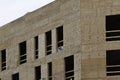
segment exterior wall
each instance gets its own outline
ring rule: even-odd
[[[20,80],[35,80],[34,74],[34,70],[35,66],[41,65],[42,71],[42,78],[46,78],[47,80],[47,63],[52,61],[53,65],[53,80],[64,80],[65,73],[64,70],[64,57],[66,57],[70,55],[74,55],[75,59],[75,80],[80,80],[81,72],[81,65],[80,58],[81,60],[80,43],[80,0],[75,0],[77,1],[71,0],[57,0],[48,5],[33,12],[29,13],[22,17],[0,28],[0,50],[5,49],[7,50],[7,70],[0,72],[0,78],[3,80],[11,80],[11,75],[15,73],[19,72],[20,78]],[[64,31],[64,50],[60,52],[57,52],[56,47],[56,28],[62,25],[63,25]],[[53,50],[51,55],[45,56],[45,32],[50,31],[48,30],[52,30],[53,42],[52,47],[53,45]],[[20,65],[19,64],[19,43],[26,40],[27,42],[27,63]],[[35,60],[34,57],[34,37],[38,35],[39,37],[39,59]]]
[[[109,76],[111,77],[106,76],[106,50],[109,50],[120,49],[120,45],[119,47],[120,42],[118,41],[116,41],[106,42],[106,38],[105,36],[106,32],[105,25],[106,23],[105,18],[107,15],[111,15],[120,14],[120,0],[80,0],[80,18],[81,38],[81,44],[82,60],[81,59],[82,64],[81,73],[82,71],[81,77],[82,75],[82,80],[119,80],[120,78],[119,76]]]
[[[0,28],[0,50],[5,49],[7,50],[7,70],[1,72],[0,74],[0,78],[3,80],[10,80],[12,74],[19,72],[20,76],[20,80],[35,80],[34,77],[34,70],[35,66],[41,65],[42,71],[42,78],[46,78],[47,80],[47,63],[52,61],[53,65],[53,80],[65,80],[64,62],[64,58],[70,55],[74,55],[75,75],[75,80],[119,80],[120,78],[119,76],[112,76],[110,77],[106,76],[106,50],[110,50],[119,49],[120,42],[118,41],[106,42],[105,16],[110,15],[120,14],[120,0],[56,0],[50,4],[33,12],[29,13],[22,17]],[[56,28],[60,26],[63,25],[64,31],[64,50],[60,52],[59,53],[56,49]],[[27,40],[27,63],[20,65],[19,64],[19,48],[18,44],[23,41]],[[52,46],[53,46],[52,50],[53,54],[46,56],[45,53],[45,32],[50,31],[48,30],[52,30]],[[35,36],[39,36],[39,59],[35,60],[34,57],[34,38]]]

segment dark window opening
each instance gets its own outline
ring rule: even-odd
[[[120,65],[120,50],[108,50],[107,53],[107,65]]]
[[[1,51],[1,68],[2,72],[4,70],[6,70],[6,49],[5,49]]]
[[[35,68],[35,80],[40,80],[41,78],[41,68],[42,67],[38,66],[36,67]]]
[[[72,78],[68,78],[65,80],[74,80],[74,77],[70,77]]]
[[[53,48],[50,46],[48,48],[47,46],[47,51],[49,51]]]
[[[15,74],[12,75],[12,80],[19,80],[19,73],[17,73]]]
[[[120,75],[120,50],[108,50],[106,53],[106,63],[107,67],[106,68],[107,72],[107,76]]]
[[[112,37],[114,38],[107,38],[106,41],[119,41],[120,39],[120,37],[114,37],[116,38]]]
[[[120,72],[116,73],[107,73],[107,76],[115,76],[120,75]]]
[[[73,54],[72,56],[66,57],[65,60],[65,71],[75,70],[74,69],[74,59]]]
[[[47,32],[46,33],[46,55],[48,55],[52,53],[52,33],[53,32],[49,31]]]
[[[51,45],[52,41],[52,33],[53,32],[49,31],[47,32],[46,33],[46,45]]]
[[[119,36],[120,34],[120,32],[107,32],[106,36],[109,37],[115,36]]]
[[[59,27],[57,29],[57,41],[59,41],[63,40],[63,26]]]
[[[19,44],[20,56],[20,64],[26,63],[27,62],[26,49],[26,41],[23,42]]]
[[[20,60],[25,60],[26,58],[26,56],[22,56],[21,55]]]
[[[20,50],[20,55],[26,54],[26,41],[23,42],[19,44]]]
[[[67,77],[75,75],[74,74],[74,72],[69,72],[68,74],[67,72],[65,76]]]
[[[37,36],[33,39],[35,39],[35,59],[38,59],[39,54],[37,53],[39,53],[38,48],[39,47],[38,44],[39,46],[38,40],[38,36]]]
[[[106,16],[106,30],[109,31],[116,30],[120,30],[120,26],[119,28],[120,24],[120,21],[119,23],[120,19],[120,15],[109,15],[111,16]]]
[[[119,23],[120,19],[120,15],[109,15],[111,16],[106,16],[106,38],[107,36],[106,41],[116,41],[120,40],[120,21]]]
[[[66,57],[65,60],[65,76],[66,80],[72,80],[70,79],[74,80],[74,56],[72,55],[73,56]]]
[[[107,67],[107,71],[120,71],[120,67],[119,66],[116,66],[112,67]]]
[[[52,80],[52,62],[49,62],[48,65],[48,80]]]
[[[59,27],[57,29],[57,43],[58,51],[59,51],[63,50],[63,26]]]

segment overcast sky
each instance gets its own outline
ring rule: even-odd
[[[2,26],[18,18],[22,16],[28,12],[30,12],[39,8],[45,5],[50,3],[51,2],[55,0],[0,0],[0,26]]]

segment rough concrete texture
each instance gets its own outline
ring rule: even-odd
[[[64,58],[70,55],[74,55],[75,75],[75,80],[119,80],[120,78],[119,76],[115,77],[110,77],[106,76],[106,50],[117,49],[119,49],[119,42],[106,42],[105,33],[106,33],[105,26],[105,19],[106,15],[109,15],[120,14],[120,0],[57,0],[33,12],[29,13],[22,17],[8,24],[7,24],[0,28],[0,50],[5,49],[7,50],[7,70],[1,72],[0,74],[0,78],[3,80],[11,80],[11,75],[15,73],[19,72],[20,76],[20,80],[35,80],[34,71],[35,66],[41,65],[42,73],[42,78],[48,78],[47,73],[47,63],[52,61],[53,65],[53,80],[65,80],[64,62]],[[64,31],[64,50],[60,52],[59,53],[56,49],[56,28],[60,26],[63,25]],[[19,64],[19,43],[26,40],[27,42],[27,63],[20,65]],[[45,32],[50,31],[48,30],[52,30],[52,54],[47,56],[45,54]],[[35,36],[39,36],[39,59],[34,59],[34,38]]]

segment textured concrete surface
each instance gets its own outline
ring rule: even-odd
[[[117,49],[119,49],[119,41],[117,42],[106,42],[105,33],[106,33],[105,26],[105,16],[108,15],[120,14],[120,0],[56,0],[48,5],[33,12],[29,13],[22,17],[8,24],[7,24],[0,28],[0,50],[5,49],[7,50],[7,70],[1,72],[0,74],[0,78],[3,80],[11,80],[11,75],[15,73],[19,72],[20,76],[20,80],[35,80],[34,75],[34,70],[35,66],[41,65],[42,71],[42,78],[46,78],[47,80],[47,63],[52,61],[53,65],[53,80],[65,80],[64,61],[64,57],[66,57],[70,55],[74,55],[75,75],[75,80],[119,80],[120,78],[119,76],[110,77],[106,76],[106,50]],[[64,31],[64,50],[60,52],[57,52],[56,47],[56,28],[62,25],[63,25]],[[19,51],[18,44],[23,41],[27,40],[27,63],[20,65],[19,64]],[[48,30],[52,30],[52,54],[47,56],[45,54],[45,32],[50,31]],[[39,59],[34,59],[34,38],[35,36],[39,36]]]

